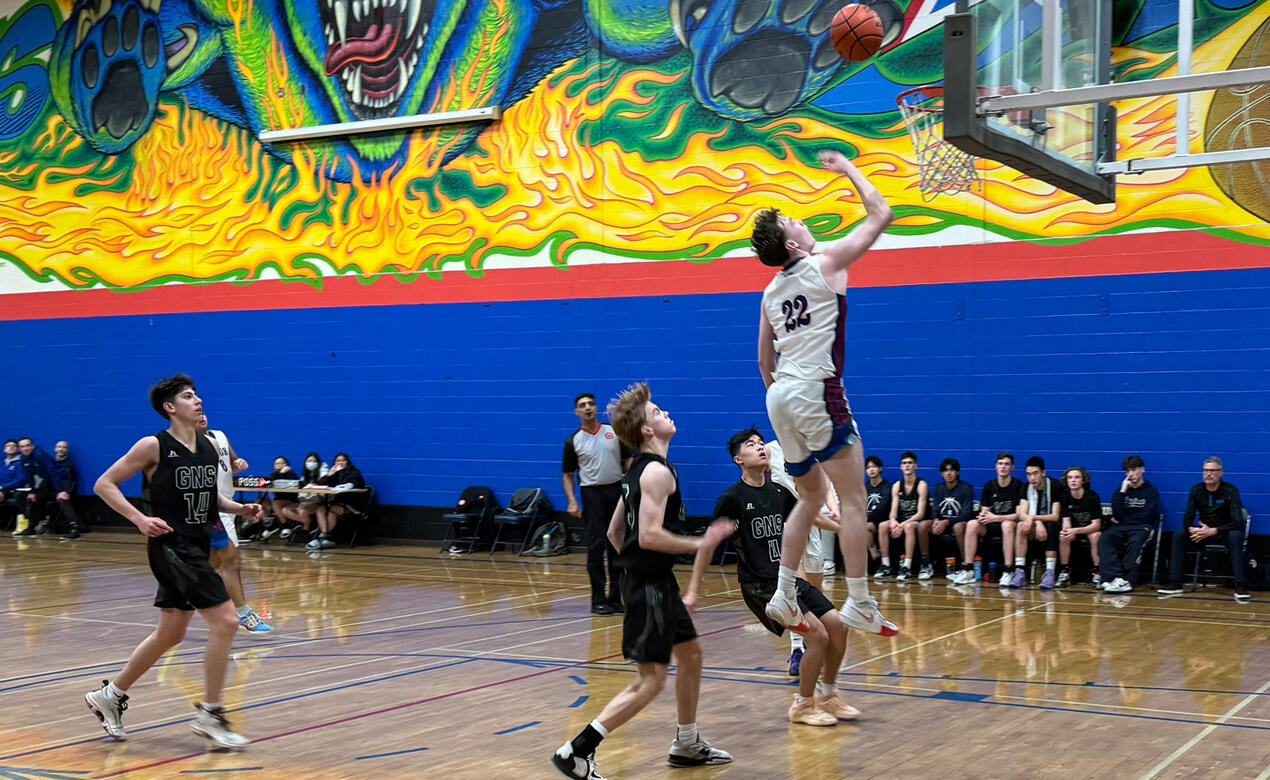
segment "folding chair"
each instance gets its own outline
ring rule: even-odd
[[[524,526],[524,531],[517,554],[522,553],[533,530],[549,515],[551,508],[549,499],[541,488],[527,488],[517,489],[513,494],[506,508],[494,514],[493,520],[497,530],[490,545],[491,555],[499,545],[511,545],[516,543],[501,540],[501,535],[508,526]]]
[[[441,543],[441,551],[463,552],[471,553],[479,542],[486,536],[499,507],[491,489],[483,486],[469,486],[463,490],[456,504],[454,511],[443,514],[442,518],[450,524]]]
[[[339,524],[349,523],[352,529],[347,546],[352,548],[363,525],[369,520],[371,507],[374,500],[375,493],[374,488],[366,485],[365,492],[359,493],[350,493],[348,502],[343,504],[344,508],[343,514],[339,516]]]
[[[1198,587],[1201,561],[1206,553],[1229,553],[1229,548],[1224,539],[1220,542],[1208,542],[1198,546],[1196,553],[1192,584],[1193,589]],[[1244,524],[1243,544],[1238,554],[1247,556],[1248,533],[1250,528],[1251,515],[1245,507],[1242,511]],[[1211,569],[1205,572],[1206,576],[1223,579],[1233,579],[1233,569],[1231,576],[1214,574]],[[1185,529],[1178,532],[1185,533]]]

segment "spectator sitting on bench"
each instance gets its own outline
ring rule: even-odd
[[[1205,544],[1225,542],[1230,552],[1235,599],[1241,601],[1250,599],[1245,571],[1244,547],[1245,525],[1239,491],[1235,485],[1222,481],[1223,467],[1220,458],[1213,456],[1203,461],[1202,481],[1191,488],[1184,514],[1182,530],[1174,533],[1168,580],[1157,592],[1164,595],[1174,595],[1182,592],[1181,581],[1186,548]]]
[[[11,535],[16,536],[27,535],[31,533],[25,511],[25,489],[30,487],[26,471],[23,469],[17,439],[7,439],[4,445],[5,460],[0,466],[0,501],[11,508],[16,517],[16,525]]]
[[[1100,537],[1102,513],[1101,499],[1090,487],[1090,476],[1085,468],[1078,466],[1068,467],[1062,480],[1067,490],[1060,495],[1061,528],[1058,536],[1060,569],[1056,585],[1061,588],[1070,584],[1070,562],[1072,546],[1082,535],[1088,538],[1094,570],[1094,587],[1100,587],[1098,543]]]
[[[303,530],[308,532],[312,526],[317,507],[322,503],[322,496],[314,493],[297,493],[296,502],[284,508],[281,514],[282,519],[302,526]],[[310,452],[305,456],[304,467],[299,476],[300,488],[320,484],[321,478],[327,475],[329,468],[316,452]],[[289,538],[295,529],[284,527],[280,535],[284,539]]]
[[[326,501],[316,506],[316,516],[320,535],[305,546],[312,551],[335,546],[330,536],[340,517],[348,511],[350,500],[347,494],[334,494],[325,497]],[[330,472],[318,481],[322,486],[345,489],[361,489],[365,487],[365,481],[360,471],[354,466],[346,453],[341,452],[336,454]]]
[[[1140,455],[1133,454],[1123,458],[1122,467],[1126,476],[1112,498],[1112,516],[1099,541],[1099,552],[1102,586],[1104,592],[1113,593],[1130,592],[1133,586],[1134,572],[1140,553],[1160,515],[1158,490],[1144,478],[1144,462]]]

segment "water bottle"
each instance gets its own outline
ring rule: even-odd
[[[995,561],[989,563],[989,570],[985,578],[985,582],[999,582],[996,571],[997,565]]]
[[[982,560],[980,556],[976,555],[973,560],[973,570],[975,581],[981,580],[983,577],[982,564]]]
[[[952,557],[947,557],[945,561],[945,577],[949,576],[954,573],[956,566],[956,559]]]
[[[547,530],[543,535],[542,542],[541,553],[544,555],[550,551],[551,530]]]

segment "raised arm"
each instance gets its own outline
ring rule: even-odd
[[[893,219],[893,214],[888,204],[877,189],[845,156],[838,152],[826,150],[819,153],[820,163],[826,168],[846,176],[860,197],[867,214],[864,223],[852,230],[849,235],[826,246],[823,251],[822,273],[832,289],[845,288],[845,276],[847,269],[869,249]],[[832,277],[842,277],[840,286]]]
[[[136,442],[129,451],[108,468],[94,484],[94,492],[112,509],[135,525],[145,535],[155,537],[173,531],[162,519],[145,515],[127,500],[119,486],[142,472],[151,472],[157,467],[159,459],[159,444],[156,436],[147,436]]]

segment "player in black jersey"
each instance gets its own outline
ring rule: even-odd
[[[762,435],[752,428],[733,435],[727,449],[742,472],[741,479],[724,491],[715,505],[714,518],[732,523],[738,558],[737,574],[744,600],[750,610],[768,630],[780,637],[787,628],[766,614],[765,607],[776,590],[781,557],[781,540],[784,524],[797,501],[792,492],[764,476],[770,461]],[[800,630],[806,644],[799,671],[799,689],[788,712],[789,722],[817,726],[835,726],[839,719],[854,720],[860,712],[839,698],[835,680],[845,651],[847,628],[831,602],[818,589],[802,578],[796,578],[796,598],[802,613]],[[695,607],[699,585],[714,550],[703,548],[698,550],[685,603]]]
[[[219,522],[218,511],[256,518],[262,513],[259,504],[240,504],[219,495],[217,488],[217,452],[210,441],[195,430],[203,407],[189,376],[179,374],[156,383],[150,390],[151,406],[171,424],[169,428],[141,439],[97,480],[93,489],[99,497],[146,535],[149,564],[158,584],[154,605],[160,609],[158,627],[136,648],[116,678],[84,696],[89,709],[96,714],[108,735],[119,741],[127,739],[121,717],[129,699],[125,693],[164,653],[181,642],[195,610],[208,624],[209,634],[203,660],[206,688],[203,702],[198,705],[192,729],[224,749],[243,748],[249,741],[231,729],[219,702],[231,645],[238,628],[238,620],[223,583],[208,561],[210,532]],[[143,513],[126,500],[119,486],[141,472],[149,479],[152,517]]]
[[[624,444],[640,451],[622,481],[622,497],[611,519],[607,536],[619,552],[619,564],[624,570],[621,583],[625,608],[622,645],[624,656],[637,664],[637,678],[603,708],[600,714],[572,740],[561,746],[552,756],[553,765],[568,777],[601,780],[593,754],[604,737],[636,715],[663,690],[672,654],[677,664],[675,687],[679,725],[667,759],[673,767],[729,763],[731,755],[710,745],[699,734],[695,723],[703,657],[690,614],[681,597],[673,570],[674,556],[694,553],[701,547],[714,547],[733,530],[730,523],[714,522],[701,537],[684,536],[684,515],[677,474],[665,458],[676,426],[667,412],[651,402],[648,385],[641,383],[628,388],[608,408],[610,423]]]
[[[1101,587],[1098,571],[1100,566],[1099,555],[1099,542],[1101,534],[1102,506],[1100,496],[1090,488],[1090,476],[1085,468],[1078,466],[1068,467],[1062,479],[1067,490],[1060,496],[1061,508],[1061,529],[1059,533],[1059,548],[1060,569],[1056,584],[1059,588],[1070,584],[1070,565],[1071,547],[1081,536],[1085,536],[1089,542],[1094,571],[1094,587]]]

